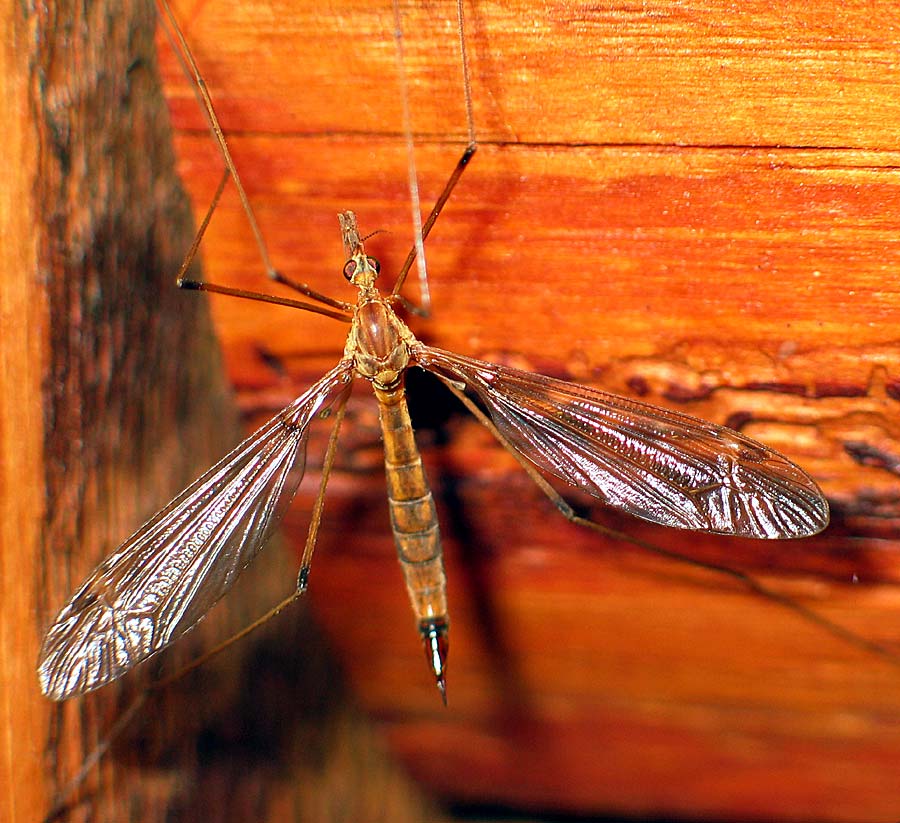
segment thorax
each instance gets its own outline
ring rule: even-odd
[[[361,291],[355,310],[344,356],[353,358],[357,372],[360,376],[373,382],[376,388],[387,390],[394,388],[400,384],[404,370],[408,367],[411,358],[409,345],[416,340],[407,326],[396,314],[390,303],[374,289],[370,291]]]

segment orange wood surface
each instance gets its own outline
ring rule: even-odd
[[[0,12],[0,103],[8,119],[0,134],[0,156],[16,159],[2,179],[0,194],[0,273],[4,287],[0,288],[0,325],[0,502],[0,562],[0,726],[4,740],[0,753],[0,784],[18,789],[0,793],[0,820],[36,819],[46,806],[41,755],[49,724],[48,709],[37,699],[33,664],[38,634],[33,624],[35,588],[32,581],[41,548],[41,526],[45,513],[41,468],[43,459],[41,373],[35,366],[46,354],[46,311],[41,299],[31,287],[36,251],[33,239],[35,208],[30,198],[37,165],[28,92],[29,52],[24,45],[27,29],[18,8],[9,5]]]
[[[475,117],[481,147],[427,246],[435,316],[413,328],[433,345],[590,384],[740,428],[800,462],[822,486],[834,506],[833,526],[820,538],[792,543],[759,543],[661,530],[594,507],[595,518],[672,550],[739,568],[861,637],[900,653],[900,546],[897,530],[900,262],[900,31],[893,3],[663,3],[605,7],[561,3],[466,4]],[[441,800],[516,810],[740,819],[865,821],[896,818],[900,804],[900,667],[724,579],[566,525],[510,459],[434,385],[422,379],[409,390],[446,534],[453,625],[446,711],[430,684],[395,564],[383,493],[377,424],[365,385],[349,414],[308,597],[361,700],[412,773]],[[378,258],[388,278],[401,262],[412,237],[390,6],[372,3],[183,2],[175,9],[203,70],[278,269],[333,295],[353,299],[342,278],[336,211],[354,208]],[[287,402],[340,356],[345,326],[289,310],[222,299],[212,303],[228,369],[249,426]],[[465,131],[452,3],[404,3],[404,43],[423,202],[434,200],[463,146]],[[183,175],[200,217],[215,187],[221,167],[189,86],[164,43],[160,54]],[[209,280],[249,288],[268,289],[252,238],[231,190],[214,218],[203,253]],[[301,547],[312,491],[302,491],[287,530]],[[326,434],[317,432],[310,449],[313,464]]]
[[[2,593],[3,674],[0,701],[4,709],[0,820],[42,821],[138,688],[143,675],[87,698],[54,705],[40,694],[36,666],[43,631],[86,573],[146,516],[234,437],[236,417],[222,378],[208,311],[202,306],[174,308],[170,277],[190,230],[190,210],[174,171],[174,158],[154,63],[153,14],[147,4],[95,4],[90,11],[63,4],[5,11],[3,82],[9,120],[0,185],[4,230],[0,439],[3,446]],[[170,694],[136,725],[126,746],[120,738],[53,820],[162,820],[178,790],[176,776],[192,775],[193,729],[176,696]]]
[[[156,68],[152,2],[11,4],[0,13],[0,98],[7,121],[0,137],[0,341],[0,727],[0,822],[310,820],[436,820],[431,805],[388,756],[369,722],[353,706],[322,641],[298,608],[288,624],[273,623],[176,686],[155,693],[130,717],[125,709],[143,685],[247,624],[291,587],[296,572],[290,554],[276,552],[246,576],[206,621],[168,653],[105,689],[57,705],[40,694],[36,665],[42,634],[93,566],[240,436],[206,302],[185,300],[173,280],[193,232],[189,205],[175,172],[171,135]],[[104,751],[98,766],[84,759]]]

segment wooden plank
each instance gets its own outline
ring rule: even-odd
[[[235,420],[224,386],[207,310],[200,304],[175,307],[172,275],[191,231],[191,217],[174,170],[164,111],[154,70],[152,9],[140,3],[85,9],[68,4],[7,12],[10,36],[2,38],[15,57],[3,79],[17,94],[17,105],[8,108],[15,122],[3,172],[4,214],[17,218],[3,242],[16,264],[5,265],[4,347],[3,396],[4,491],[3,550],[4,663],[12,676],[3,678],[8,737],[4,800],[10,819],[42,819],[100,741],[141,680],[59,706],[40,696],[35,667],[42,631],[90,568],[169,492],[214,456]],[[69,819],[162,820],[173,801],[175,782],[157,784],[129,765],[137,749],[132,738],[116,741],[111,754],[70,799]],[[155,705],[164,722],[143,723],[145,753],[169,721],[178,726],[178,700]],[[174,774],[192,750],[192,736],[186,733],[167,753]]]
[[[1,793],[0,820],[38,819],[45,806],[40,744],[47,735],[47,710],[35,696],[34,659],[38,634],[32,623],[35,593],[34,569],[40,549],[40,530],[44,515],[42,475],[41,371],[35,367],[44,354],[46,312],[32,285],[34,263],[32,183],[37,160],[29,114],[27,50],[24,46],[27,28],[19,7],[9,6],[0,11],[0,103],[9,120],[0,133],[0,153],[6,159],[0,195],[0,273],[4,285],[0,292],[0,313],[3,341],[0,347],[0,547],[0,685],[0,724],[3,730],[3,744],[0,748],[0,784],[17,789]]]
[[[595,516],[633,534],[707,560],[736,565],[870,640],[898,648],[897,345],[900,204],[896,32],[891,4],[654,4],[604,10],[563,2],[467,5],[476,123],[483,144],[428,245],[435,317],[414,327],[431,344],[576,380],[738,427],[798,460],[821,483],[835,507],[835,524],[822,538],[789,544],[759,544],[657,530],[598,509]],[[366,706],[385,722],[391,744],[425,785],[448,800],[587,814],[643,814],[772,819],[870,820],[894,815],[899,796],[891,776],[900,748],[896,668],[723,581],[566,527],[486,434],[429,385],[417,417],[449,544],[453,622],[448,712],[442,711],[426,675],[392,559],[373,410],[365,401],[352,408],[309,594]],[[408,199],[390,8],[365,4],[185,3],[176,10],[202,65],[278,268],[345,299],[335,212],[353,207],[366,230],[387,229],[368,242],[389,278],[409,246]],[[230,374],[249,422],[282,405],[336,360],[345,330],[328,320],[222,300],[212,305]],[[461,149],[464,127],[451,3],[404,5],[404,29],[423,201],[434,200]],[[182,170],[199,210],[209,202],[220,168],[189,89],[161,50]],[[232,286],[265,287],[257,252],[233,198],[226,197],[205,247],[208,277]],[[301,540],[310,498],[302,493],[290,522]]]
[[[6,743],[0,756],[1,820],[33,820],[150,821],[180,819],[323,819],[323,810],[340,808],[352,819],[441,819],[391,760],[366,720],[349,706],[334,664],[304,609],[295,609],[195,674],[150,697],[118,737],[108,738],[143,685],[247,624],[294,587],[297,568],[289,555],[274,547],[200,627],[155,661],[94,694],[55,705],[40,695],[35,667],[41,637],[50,621],[92,567],[159,506],[238,441],[237,417],[204,297],[176,290],[173,279],[194,232],[188,203],[175,172],[170,130],[156,70],[152,3],[64,4],[2,12],[2,96],[11,120],[0,141],[5,162],[0,174],[3,347],[0,351],[0,588],[0,704]],[[78,776],[98,745],[110,745],[99,765]],[[80,781],[61,808],[55,806],[72,778]]]
[[[871,148],[892,146],[899,104],[893,92],[898,79],[892,9],[888,2],[811,5],[800,2],[743,4],[738,8],[711,0],[686,5],[659,0],[630,8],[558,0],[536,7],[526,2],[476,3],[469,8],[468,30],[477,125],[485,141],[549,144],[619,144]],[[320,133],[397,134],[401,133],[391,6],[358,1],[326,4],[275,2],[240,5],[183,2],[178,7],[228,131],[303,135]],[[416,130],[434,136],[465,133],[452,3],[403,3],[404,29]],[[166,75],[178,115],[202,130],[192,93],[171,65]]]

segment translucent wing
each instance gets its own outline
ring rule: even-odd
[[[581,386],[419,345],[414,352],[417,363],[447,381],[461,382],[480,398],[499,430],[514,447],[538,467],[635,516],[668,526],[757,538],[791,538],[816,534],[828,524],[828,505],[815,483],[798,467],[773,450],[734,431],[701,420]]]
[[[262,547],[294,495],[304,472],[308,423],[348,388],[352,365],[344,361],[187,488],[103,561],[64,607],[45,636],[38,664],[42,690],[49,697],[59,700],[98,688],[158,651],[199,621],[230,587]]]

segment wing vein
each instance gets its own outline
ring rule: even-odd
[[[61,611],[46,634],[38,665],[43,692],[56,700],[93,690],[165,647],[201,619],[259,552],[290,502],[303,476],[309,422],[348,390],[353,371],[351,360],[345,360],[228,454],[140,528],[99,565]]]
[[[453,385],[463,384],[481,400],[499,430],[517,450],[543,470],[635,516],[669,526],[759,538],[787,538],[815,534],[828,523],[828,505],[815,483],[798,467],[773,450],[737,432],[698,419],[592,389],[420,345],[413,350],[416,362]]]

